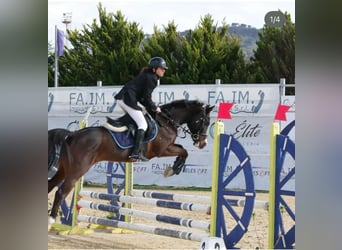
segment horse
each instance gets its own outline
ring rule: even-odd
[[[48,193],[58,184],[64,181],[55,194],[53,205],[50,212],[49,223],[53,223],[55,220],[62,201],[70,192],[73,188],[76,182],[96,163],[101,161],[130,162],[137,161],[129,158],[132,148],[120,148],[113,138],[109,129],[104,126],[87,127],[74,132],[68,135],[61,149],[58,170],[54,177],[48,181]],[[210,123],[210,113],[214,107],[197,100],[176,100],[160,106],[161,112],[155,114],[154,118],[156,127],[156,136],[152,139],[145,143],[143,150],[146,161],[155,157],[165,157],[176,156],[173,166],[165,170],[164,176],[167,177],[180,173],[188,156],[187,150],[181,145],[174,143],[178,135],[178,130],[182,130],[184,135],[189,134],[193,141],[193,145],[201,149],[207,145],[207,130]],[[183,127],[182,124],[186,124],[187,128]]]

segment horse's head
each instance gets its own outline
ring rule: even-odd
[[[181,124],[187,124],[188,129],[183,129],[184,132],[190,134],[193,141],[194,146],[201,148],[205,147],[207,143],[207,130],[210,123],[210,112],[213,110],[214,106],[206,105],[196,100],[175,100],[175,101],[161,106],[162,111],[168,115],[171,119],[172,123],[177,127]]]
[[[188,120],[187,125],[191,133],[191,137],[193,141],[193,145],[201,149],[205,147],[207,144],[207,130],[210,123],[210,112],[213,110],[214,106],[206,105],[202,105],[199,110],[199,111],[194,110],[191,114],[189,121]]]

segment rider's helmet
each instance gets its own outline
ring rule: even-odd
[[[148,66],[152,68],[156,68],[160,67],[164,69],[168,69],[168,68],[165,61],[162,57],[154,57],[150,59],[148,63]]]

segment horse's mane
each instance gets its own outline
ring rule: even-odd
[[[161,109],[164,110],[168,110],[172,108],[186,108],[190,106],[203,106],[204,104],[198,100],[191,100],[182,99],[178,100],[175,100],[169,103],[167,103],[163,105],[161,105]]]

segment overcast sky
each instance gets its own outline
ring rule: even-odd
[[[220,25],[224,18],[227,24],[236,23],[241,23],[249,25],[256,28],[262,28],[264,24],[264,17],[267,12],[280,10],[284,13],[286,12],[290,13],[292,21],[295,22],[295,0],[265,0],[261,1],[255,0],[237,0],[205,1],[201,0],[193,1],[186,0],[182,1],[160,0],[148,0],[144,1],[124,0],[98,1],[92,0],[48,0],[48,41],[54,43],[54,36],[55,24],[60,29],[65,30],[66,26],[62,23],[63,17],[63,13],[71,13],[72,21],[68,27],[71,29],[83,30],[83,25],[91,24],[94,19],[98,20],[98,12],[97,7],[99,2],[106,8],[107,14],[111,12],[115,13],[120,10],[129,23],[135,21],[139,23],[139,27],[146,33],[152,33],[154,24],[160,29],[174,19],[178,31],[183,31],[189,29],[194,29],[198,24],[201,18],[207,14],[211,14],[215,22]]]

